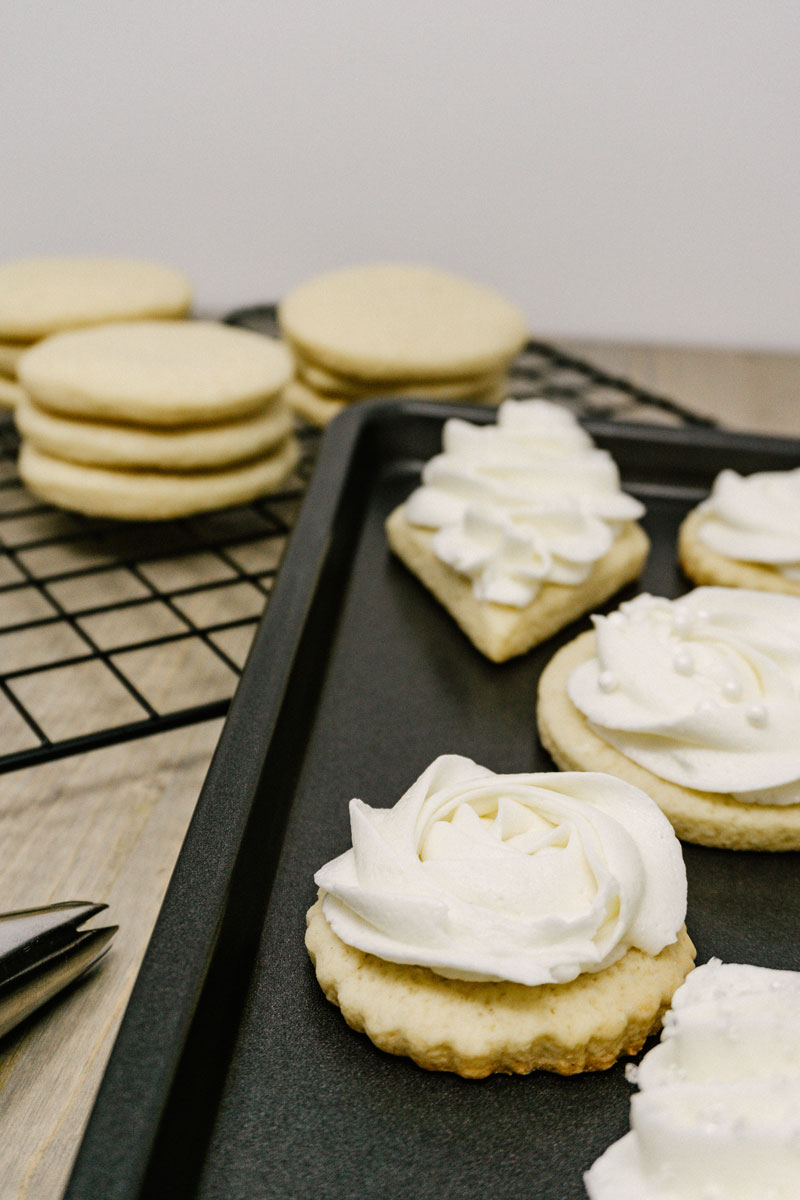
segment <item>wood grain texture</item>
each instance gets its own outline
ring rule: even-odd
[[[727,428],[800,437],[800,355],[630,344],[608,344],[567,340],[559,343],[563,348],[613,373],[623,376],[645,388],[679,402],[700,414],[713,417]]]
[[[107,902],[108,908],[92,924],[120,924],[110,952],[94,971],[71,990],[7,1037],[0,1048],[0,1195],[5,1200],[49,1200],[61,1194],[193,809],[221,724],[216,721],[3,776],[0,798],[4,866],[0,883],[0,910],[7,911],[73,898]]]
[[[0,839],[4,863],[0,878],[0,912],[74,898],[107,902],[110,910],[95,922],[121,925],[109,956],[92,975],[0,1043],[0,1200],[57,1200],[61,1193],[221,727],[216,721],[3,776],[0,782]],[[800,357],[627,345],[562,342],[564,348],[736,428],[800,435]],[[86,616],[86,630],[105,646],[132,655],[137,678],[151,702],[168,711],[204,688],[226,690],[226,667],[189,642],[175,643],[161,655],[125,650],[155,626],[176,626],[175,614],[149,606],[113,621]],[[131,700],[112,682],[87,680],[88,700],[75,700],[81,667],[30,676],[26,701],[56,730],[108,723],[109,711],[126,714]],[[231,589],[224,569],[198,555],[156,566],[152,570],[172,572],[160,585],[189,587],[215,573],[221,589],[182,602],[203,609],[193,614],[210,625],[235,608],[236,615],[250,613],[259,599],[250,587]],[[64,654],[65,626],[57,621],[37,628],[35,639],[12,636],[0,645],[0,663],[7,671],[31,654],[44,663]],[[85,541],[29,551],[32,556],[48,556],[48,570],[103,565],[104,549]],[[92,577],[52,584],[55,599],[72,613],[92,607]],[[272,538],[230,552],[248,570],[268,570],[283,546]],[[243,663],[253,629],[243,625],[208,635],[237,665]],[[6,746],[30,735],[12,707],[0,705],[0,741]],[[130,598],[130,577],[107,571],[98,578],[108,600]],[[0,533],[23,541],[36,533],[37,516],[10,522]],[[220,614],[207,607],[217,600]]]

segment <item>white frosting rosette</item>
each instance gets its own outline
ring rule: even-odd
[[[656,776],[690,789],[730,795],[746,803],[800,804],[800,598],[741,589],[702,587],[675,601],[648,595],[638,596],[607,617],[594,617],[597,656],[575,668],[568,681],[569,698],[601,738]]]
[[[800,1061],[796,1033],[800,1015],[800,974],[714,960],[695,969],[675,994],[665,1021],[661,1042],[627,1073],[641,1090],[631,1098],[631,1131],[607,1150],[584,1177],[590,1200],[764,1200],[797,1200],[800,1175]]]
[[[422,483],[404,505],[404,517],[412,525],[435,530],[431,548],[441,561],[472,580],[476,599],[522,608],[533,600],[544,582],[575,585],[587,578],[594,564],[608,552],[622,523],[639,518],[645,510],[639,501],[621,491],[618,469],[608,452],[599,449],[570,413],[549,401],[506,401],[499,407],[497,424],[480,426],[456,418],[445,422],[442,451],[423,468]]]
[[[314,877],[323,895],[323,912],[332,930],[346,944],[392,962],[425,966],[443,976],[467,980],[514,981],[530,986],[565,982],[613,964],[633,946],[653,956],[675,941],[686,913],[686,878],[680,846],[666,818],[644,792],[613,777],[596,773],[496,774],[464,757],[452,755],[437,758],[392,809],[374,809],[356,798],[350,805],[352,848],[322,868]]]
[[[788,579],[800,581],[800,468],[791,471],[761,472],[744,477],[731,470],[724,470],[716,478],[710,496],[697,508],[703,519],[697,530],[697,537],[713,551],[732,560],[774,567]]]

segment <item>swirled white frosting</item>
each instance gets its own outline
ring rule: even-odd
[[[621,491],[617,467],[608,452],[599,449],[570,413],[549,401],[506,401],[499,407],[497,424],[480,426],[454,418],[444,425],[443,452],[425,464],[421,485],[407,501],[403,512],[410,524],[434,530],[433,551],[444,563],[472,580],[474,596],[479,600],[523,608],[533,600],[543,582],[574,584],[582,582],[611,546],[622,522],[639,518],[645,510],[637,500]]]
[[[723,556],[738,561],[772,566],[789,579],[800,580],[800,468],[788,471],[762,472],[744,477],[731,470],[724,470],[716,478],[710,496],[697,509],[704,516],[696,534],[710,549]]]
[[[315,880],[324,894],[323,911],[332,929],[347,944],[392,962],[423,965],[444,976],[469,980],[510,980],[531,986],[569,981],[581,973],[602,970],[634,946],[654,955],[675,941],[686,911],[686,876],[679,844],[658,807],[639,790],[605,774],[575,773],[497,775],[462,756],[438,757],[392,809],[374,809],[356,799],[350,805],[352,848],[317,872]]]
[[[800,1021],[800,973],[713,961],[694,970],[675,994],[665,1022],[661,1043],[648,1053],[638,1067],[628,1068],[629,1077],[641,1090],[631,1099],[631,1132],[610,1147],[584,1177],[590,1200],[796,1200],[800,1190],[800,1045],[796,1034]]]
[[[597,656],[575,668],[568,681],[568,696],[599,736],[654,775],[691,789],[727,794],[749,803],[800,804],[800,598],[729,588],[698,588],[676,601],[641,594],[607,617],[595,617]]]

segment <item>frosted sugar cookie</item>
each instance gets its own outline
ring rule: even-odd
[[[41,408],[23,395],[15,410],[15,421],[21,436],[40,451],[72,462],[100,466],[171,471],[209,470],[266,456],[289,437],[292,427],[291,417],[283,405],[271,401],[261,410],[238,420],[210,425],[147,428],[143,426],[73,419]]]
[[[404,263],[371,263],[325,274],[298,286],[279,305],[279,319],[283,332],[305,357],[329,370],[359,378],[408,381],[419,377],[432,380],[501,370],[521,348],[527,336],[524,316],[516,307],[490,288],[430,267]]]
[[[187,279],[177,270],[155,263],[130,259],[74,257],[21,260],[0,264],[0,339],[11,342],[33,341],[60,330],[110,321],[158,317],[180,317],[185,315],[191,304],[191,288]]]
[[[293,370],[290,355],[280,343],[253,332],[208,321],[139,321],[104,325],[67,332],[45,339],[22,357],[18,367],[19,380],[38,406],[72,416],[154,426],[178,426],[193,423],[218,423],[256,412],[288,382]]]
[[[541,675],[537,711],[540,739],[558,765],[567,770],[603,770],[639,786],[657,802],[683,840],[734,849],[785,850],[800,848],[800,599],[740,589],[699,588],[676,601],[642,594],[607,617],[593,617],[595,628],[559,650]]]
[[[298,449],[294,438],[288,438],[268,456],[225,469],[177,473],[103,468],[73,463],[45,453],[24,442],[18,459],[20,477],[29,490],[53,504],[87,514],[119,519],[150,520],[168,519],[242,503],[280,487],[298,461]]]
[[[666,1014],[661,1042],[637,1066],[628,1066],[629,1079],[640,1089],[631,1099],[631,1131],[612,1145],[583,1177],[590,1200],[750,1200],[796,1200],[800,1175],[800,1140],[797,1135],[800,1106],[800,1057],[796,1033],[800,1019],[800,973],[712,961],[695,969],[673,995],[671,1011]]]
[[[316,872],[319,898],[309,912],[306,942],[322,989],[354,1029],[364,1032],[381,1050],[409,1056],[421,1066],[471,1077],[544,1069],[564,1074],[608,1068],[621,1054],[634,1053],[659,1025],[670,996],[691,968],[695,952],[685,930],[686,877],[679,845],[663,815],[645,795],[614,778],[593,774],[497,775],[458,755],[436,759],[391,810],[377,810],[356,799],[350,805],[352,848]]]
[[[696,583],[741,587],[800,595],[800,468],[789,471],[761,472],[744,477],[731,470],[722,471],[715,479],[710,496],[688,515],[679,531],[679,558],[684,571]]]
[[[480,651],[497,663],[528,650],[604,600],[640,574],[649,549],[648,539],[635,520],[645,512],[640,502],[620,490],[618,470],[608,452],[595,448],[590,437],[566,410],[546,401],[506,401],[500,406],[496,425],[475,425],[457,418],[444,423],[443,452],[424,466],[421,487],[389,517],[386,527],[390,547],[439,600]]]

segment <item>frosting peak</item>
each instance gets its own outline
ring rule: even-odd
[[[575,668],[567,687],[571,702],[586,716],[593,729],[624,755],[661,778],[691,789],[732,795],[751,803],[800,804],[800,598],[739,589],[699,588],[676,601],[641,594],[607,617],[595,617],[597,657]]]
[[[500,406],[496,425],[479,426],[456,418],[445,422],[442,453],[425,464],[421,485],[408,500],[403,511],[410,524],[436,530],[432,549],[442,561],[472,579],[476,598],[523,608],[533,599],[544,581],[573,584],[581,582],[612,545],[620,522],[634,520],[645,512],[638,501],[620,491],[619,470],[608,452],[595,448],[591,438],[568,411],[548,401],[506,401]]]
[[[639,790],[607,775],[584,773],[497,775],[466,758],[452,755],[437,758],[391,810],[373,809],[358,799],[350,802],[352,849],[323,867],[314,878],[324,895],[323,910],[330,927],[345,943],[389,961],[426,966],[441,975],[468,980],[508,980],[530,985],[567,982],[582,972],[602,970],[634,946],[654,955],[674,941],[686,915],[686,879],[679,843],[657,806]]]

